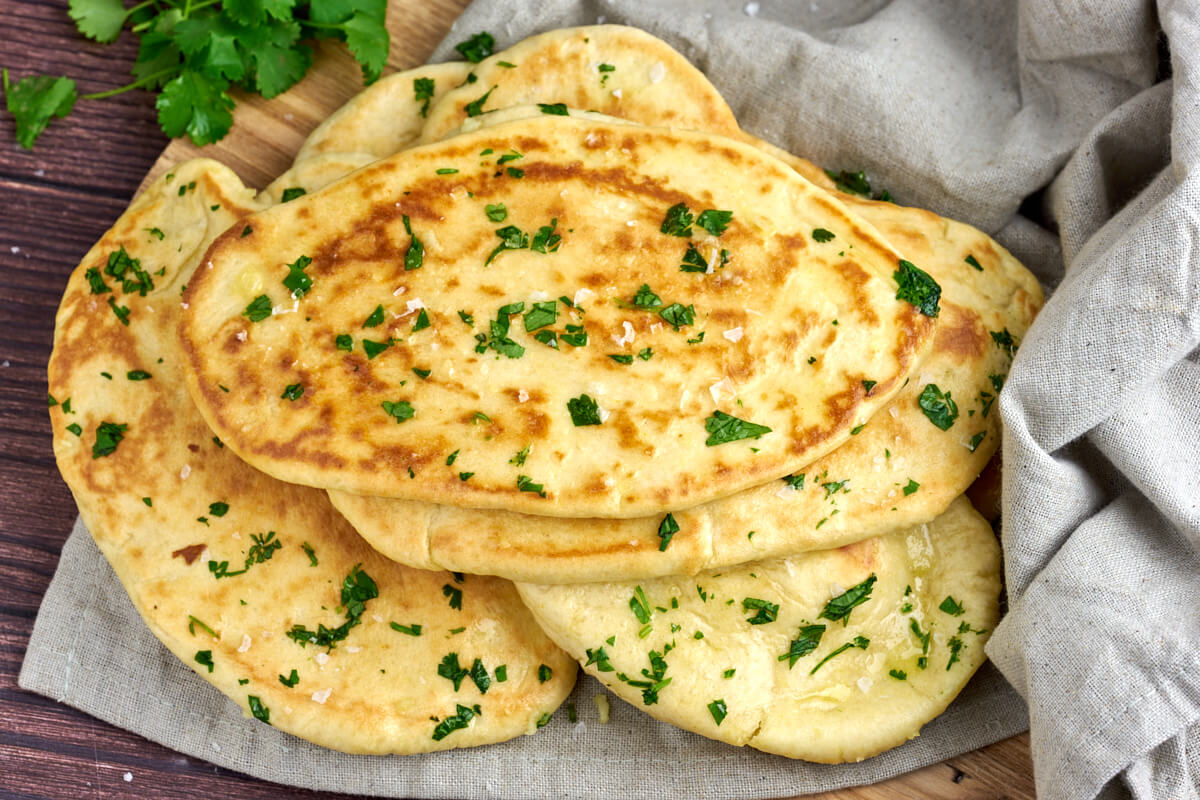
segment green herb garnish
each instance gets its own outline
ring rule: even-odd
[[[802,657],[816,650],[826,629],[825,624],[810,624],[800,628],[796,638],[791,641],[787,652],[778,657],[778,661],[788,660],[789,669],[793,668],[796,662]]]
[[[895,299],[907,301],[918,309],[924,316],[933,317],[938,316],[941,287],[931,276],[907,260],[901,259],[899,263],[899,269],[892,274],[899,287]]]
[[[578,426],[600,425],[602,421],[599,412],[598,403],[587,394],[583,394],[578,397],[569,399],[567,405],[573,424]]]
[[[959,414],[957,405],[949,392],[943,393],[937,385],[932,383],[926,385],[918,398],[918,404],[925,415],[935,426],[942,430],[947,430],[953,425]]]
[[[762,599],[749,597],[743,599],[741,603],[743,611],[757,610],[755,615],[746,620],[752,625],[758,625],[770,623],[776,620],[779,608],[779,605]]]
[[[709,447],[749,438],[757,439],[772,431],[770,427],[749,422],[720,411],[714,411],[713,415],[705,420],[705,429],[709,434],[705,444]]]

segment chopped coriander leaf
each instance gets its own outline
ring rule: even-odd
[[[986,436],[987,431],[980,431],[972,436],[967,445],[971,453],[975,452]]]
[[[860,170],[855,172],[844,170],[837,172],[825,170],[826,174],[835,184],[838,189],[846,193],[870,196],[871,188],[864,171]]]
[[[965,257],[964,261],[978,271],[983,271],[983,268],[979,261],[975,258],[973,254],[969,254]]]
[[[733,212],[731,211],[708,209],[700,213],[696,219],[696,225],[702,228],[712,235],[717,236],[721,236],[732,220]]]
[[[491,423],[492,421],[490,417],[482,412],[475,412],[473,415],[473,424],[477,424],[480,422]]]
[[[489,265],[499,254],[507,250],[516,250],[529,248],[529,235],[512,225],[495,230],[496,235],[502,240],[489,255],[485,261],[485,266]]]
[[[611,64],[605,63],[601,63],[598,67],[598,71],[602,73],[611,72],[615,71],[615,66]]]
[[[372,311],[364,321],[361,327],[365,329],[378,326],[384,322],[384,307],[380,304]]]
[[[813,674],[823,666],[829,660],[847,650],[855,648],[864,650],[868,647],[870,640],[862,636],[856,636],[853,641],[845,643],[831,652],[823,659],[811,670],[810,675]]]
[[[478,63],[488,56],[492,55],[495,42],[493,37],[485,31],[476,34],[454,46],[455,48],[469,63]]]
[[[141,381],[149,379],[153,377],[151,373],[143,370],[129,370],[126,376],[129,381]]]
[[[436,725],[432,734],[433,741],[439,741],[455,731],[467,728],[474,717],[481,712],[478,704],[472,708],[457,703],[455,715],[445,718]]]
[[[393,621],[389,623],[389,624],[392,629],[398,632],[415,637],[421,635],[422,625],[415,623],[405,626]]]
[[[511,69],[516,67],[516,65],[510,62],[506,61],[498,61],[496,65],[505,68]]]
[[[685,203],[678,203],[668,209],[660,228],[662,233],[679,237],[690,237],[694,217]]]
[[[419,268],[423,266],[424,247],[422,242],[412,231],[409,216],[403,215],[402,220],[406,232],[410,237],[410,242],[409,246],[406,250],[404,258],[405,271],[411,271]]]
[[[865,427],[866,423],[864,423],[859,425],[852,428],[850,432],[851,436],[858,435]]]
[[[922,656],[918,660],[918,668],[925,669],[927,665],[927,658],[930,647],[931,635],[931,631],[923,631],[915,618],[910,618],[910,631],[915,635],[922,646]]]
[[[662,302],[659,296],[653,292],[647,284],[643,284],[634,295],[632,303],[634,307],[645,310],[653,309],[661,306]]]
[[[583,394],[578,397],[569,399],[567,405],[572,421],[576,427],[594,425],[600,425],[602,421],[599,412],[598,403],[587,394]]]
[[[818,618],[831,620],[835,622],[841,620],[845,626],[853,609],[869,600],[877,577],[873,572],[867,579],[828,601]]]
[[[557,321],[557,301],[534,302],[530,309],[523,315],[525,329],[528,333],[553,324]]]
[[[111,292],[111,290],[104,281],[98,268],[93,267],[86,270],[85,275],[90,285],[91,293],[96,294]]]
[[[113,298],[108,298],[108,304],[121,323],[127,327],[129,324],[130,308],[123,306],[118,306]]]
[[[804,483],[806,475],[804,472],[798,475],[794,474],[786,476],[783,479],[786,484],[791,488],[797,490],[802,490],[804,487]]]
[[[940,610],[952,616],[961,616],[965,610],[961,604],[951,596],[948,595],[939,606]]]
[[[487,690],[490,686],[491,680],[481,659],[475,658],[468,674],[481,694],[486,694]]]
[[[519,179],[524,177],[524,170],[518,168],[512,167],[508,167],[506,170],[506,174],[510,177],[515,179]]]
[[[544,498],[547,496],[542,483],[534,483],[530,477],[526,475],[519,475],[516,484],[519,491],[524,492],[535,493]]]
[[[598,672],[613,672],[614,668],[611,664],[608,656],[603,647],[594,650],[587,648],[586,653],[588,659],[584,667],[596,664]]]
[[[72,109],[77,98],[75,82],[68,77],[28,76],[10,85],[8,70],[4,69],[2,75],[3,86],[7,109],[14,117],[16,128],[16,140],[21,147],[30,149],[52,119],[65,117]],[[105,25],[93,29],[103,33],[105,42],[115,38],[124,20],[124,9],[116,9],[115,14],[105,13]],[[111,30],[115,23],[116,31]],[[82,31],[82,23],[78,23]]]
[[[757,439],[772,431],[770,427],[749,422],[720,411],[714,411],[713,415],[705,420],[705,429],[709,434],[705,444],[709,447],[744,439]]]
[[[872,389],[877,385],[877,381],[865,380],[861,382],[866,394],[869,395]]]
[[[436,174],[441,175],[458,174],[459,170],[455,168],[439,168],[436,170]]]
[[[565,103],[556,103],[550,104],[538,103],[537,105],[543,114],[563,116],[569,116],[568,110]]]
[[[538,233],[534,235],[530,247],[532,251],[545,254],[556,252],[560,246],[562,237],[556,233],[557,218],[553,218],[550,225],[540,227]]]
[[[696,273],[705,273],[708,269],[708,263],[693,243],[689,243],[680,267],[680,271]]]
[[[727,715],[727,709],[726,702],[722,699],[717,699],[709,703],[707,707],[716,725],[720,726]]]
[[[115,452],[119,444],[124,439],[124,434],[128,429],[128,424],[118,424],[104,421],[96,429],[96,440],[92,449],[93,459],[110,455]]]
[[[833,240],[835,238],[835,234],[828,230],[823,228],[817,228],[812,231],[812,236],[813,240],[819,243],[826,243]]]
[[[904,670],[890,669],[888,674],[895,679],[903,681],[903,680],[907,680],[907,674]]]
[[[473,472],[460,472],[458,478],[459,476],[460,481],[465,482],[471,478],[475,473]]]
[[[353,340],[351,336],[347,334],[340,334],[335,337],[335,345],[337,350],[351,352],[353,351]]]
[[[649,347],[647,347],[637,353],[637,357],[642,360],[647,361],[653,356],[653,350]]]
[[[960,660],[960,652],[965,645],[962,639],[957,635],[950,638],[948,645],[951,653],[946,667],[946,671],[950,670],[952,666]]]
[[[524,155],[515,150],[513,150],[508,153],[500,156],[497,161],[497,165],[503,165],[516,160],[522,159]]]
[[[243,238],[251,234],[253,230],[251,226],[248,225],[243,228],[239,238]]]
[[[430,322],[426,308],[421,308],[410,332],[415,333],[430,327]]]
[[[73,423],[67,426],[66,425],[66,430],[72,433],[77,437],[81,437],[83,430],[81,426],[77,423]]]
[[[904,496],[910,496],[918,491],[920,487],[920,484],[914,480],[910,478],[907,484],[902,489]]]
[[[685,307],[676,302],[660,311],[659,316],[677,331],[683,326],[693,325],[695,317],[695,311],[694,306],[690,305]]]
[[[305,189],[301,187],[291,187],[284,190],[281,196],[281,200],[285,203],[297,198],[303,196],[307,193]]]
[[[953,425],[959,414],[957,405],[949,392],[943,393],[937,385],[931,383],[926,385],[918,398],[918,404],[925,415],[935,426],[942,430],[947,430]]]
[[[1014,356],[1019,346],[1015,341],[1010,332],[1005,328],[1002,332],[992,331],[989,332],[992,339],[996,346],[1007,353],[1010,358]]]
[[[494,671],[496,682],[502,683],[507,681],[507,665],[498,665]]]
[[[209,513],[213,516],[222,517],[229,511],[229,505],[224,502],[214,502],[209,505]]]
[[[534,336],[535,340],[554,349],[558,349],[557,335],[554,331],[546,330],[540,330]]]
[[[725,669],[722,674],[724,679],[729,679],[733,677],[736,673],[736,668]]]
[[[364,339],[362,342],[364,351],[369,359],[373,359],[391,346],[391,341],[380,342]]]
[[[629,601],[629,608],[639,622],[643,624],[648,624],[651,619],[651,614],[650,605],[642,587],[638,585],[635,590]]]
[[[444,656],[437,669],[437,675],[451,681],[456,692],[459,691],[462,681],[468,676],[469,671],[461,667],[457,652],[452,652]]]
[[[485,206],[485,212],[488,219],[494,222],[503,222],[507,217],[507,210],[504,203],[499,203],[495,204],[489,204]]]
[[[248,705],[253,716],[257,719],[265,723],[269,724],[270,712],[269,708],[262,703],[260,698],[249,694],[248,699]]]
[[[288,264],[289,274],[281,281],[285,287],[290,290],[293,298],[299,298],[305,295],[311,287],[312,279],[303,271],[311,264],[312,259],[305,255],[301,255],[292,263]]]
[[[281,674],[278,676],[280,683],[289,688],[295,687],[299,681],[298,672],[294,667],[287,678]]]
[[[415,367],[413,367],[412,370],[415,374],[423,380],[427,380],[431,374],[431,370]]]
[[[208,563],[208,567],[215,579],[228,578],[246,573],[253,565],[264,563],[272,558],[274,552],[282,548],[282,543],[275,536],[275,532],[271,531],[265,534],[251,534],[253,544],[247,553],[243,569],[236,571],[229,571],[229,561],[218,562],[212,559]],[[205,518],[201,517],[199,519],[207,524]]]
[[[661,552],[666,550],[673,537],[680,529],[678,524],[671,513],[668,513],[660,523],[657,534],[660,539],[660,544],[659,551]]]
[[[75,413],[71,407],[71,398],[67,398],[62,402],[61,409],[64,414],[70,414]]]
[[[401,400],[399,401],[382,401],[381,406],[387,415],[395,419],[398,424],[412,418],[415,414],[415,410],[409,401]]]
[[[545,712],[540,716],[536,722],[536,727],[540,729],[546,725],[551,721],[553,712]]]
[[[474,326],[474,320],[473,316],[469,313],[460,309],[457,313],[460,318],[466,325],[470,326]]]
[[[455,587],[449,584],[445,584],[442,588],[443,595],[448,598],[450,607],[455,610],[462,610],[462,590]]]
[[[517,466],[523,466],[525,463],[531,451],[531,445],[527,445],[518,452],[507,463]]]
[[[899,269],[892,274],[899,287],[895,299],[907,301],[914,306],[924,315],[930,317],[938,316],[941,287],[930,275],[906,260],[899,259]]]
[[[198,626],[203,630],[215,638],[219,639],[220,635],[205,623],[192,615],[188,615],[189,624],[188,625],[189,634],[195,635],[195,627]]]
[[[816,650],[826,629],[825,624],[811,624],[800,627],[796,638],[791,641],[787,652],[779,656],[777,660],[781,661],[788,660],[789,669],[793,668],[796,662],[802,657]]]
[[[461,450],[455,449],[446,459],[445,464],[448,466],[453,465],[460,451]]]
[[[427,78],[415,78],[413,82],[415,101],[423,104],[419,112],[423,118],[427,116],[431,101],[434,95],[435,87],[435,80]]]
[[[489,323],[489,334],[476,334],[476,341],[475,352],[482,354],[490,349],[509,358],[519,358],[524,355],[525,348],[508,337],[510,326],[510,315],[522,313],[524,309],[524,302],[506,304],[497,311],[497,318]]]
[[[779,608],[779,605],[762,599],[749,597],[743,599],[741,604],[743,611],[757,610],[755,615],[746,620],[752,625],[758,625],[770,623],[776,620]]]
[[[295,625],[285,634],[303,647],[310,643],[332,650],[336,642],[343,640],[347,637],[351,629],[361,623],[361,617],[365,611],[367,601],[378,597],[378,586],[372,578],[356,564],[344,580],[341,591],[341,606],[345,608],[346,622],[334,629],[327,628],[324,624],[320,624],[318,632],[309,631],[302,625]]]
[[[544,683],[550,680],[553,673],[551,667],[541,663],[538,668],[537,674],[540,683]]]
[[[482,107],[486,102],[491,93],[498,87],[493,85],[487,92],[480,97],[464,106],[464,109],[469,117],[480,116],[483,112]]]
[[[302,543],[301,548],[310,560],[310,567],[314,567],[318,566],[319,562],[314,549],[307,541]]]
[[[302,384],[296,383],[287,386],[281,395],[281,399],[286,399],[293,402],[301,397],[305,393]]]
[[[265,293],[257,297],[249,303],[241,314],[246,317],[252,322],[258,322],[272,315],[272,307],[270,299]]]
[[[194,660],[199,664],[207,667],[209,673],[214,672],[214,664],[211,650],[202,650],[195,653]]]

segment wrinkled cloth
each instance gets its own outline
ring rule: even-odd
[[[457,23],[432,60],[454,58],[453,44],[482,29],[492,32],[499,48],[553,27],[604,22],[636,25],[666,40],[704,71],[724,95],[745,129],[831,169],[862,169],[901,203],[922,206],[983,228],[1029,266],[1054,294],[1020,346],[999,403],[1004,421],[1003,541],[1009,610],[986,648],[992,662],[917,740],[861,764],[826,766],[801,763],[718,744],[656,722],[617,701],[609,726],[596,722],[597,683],[584,677],[572,698],[582,721],[572,726],[561,712],[539,735],[475,750],[406,757],[361,757],[332,753],[239,717],[235,706],[166,652],[146,629],[81,525],[73,532],[38,618],[20,684],[183,752],[272,781],[347,792],[409,797],[773,797],[872,782],[982,746],[1030,726],[1038,796],[1053,799],[1200,798],[1200,175],[1200,10],[1183,0],[1025,3],[852,0],[730,2],[718,0],[477,0]]]

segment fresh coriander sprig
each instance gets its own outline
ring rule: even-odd
[[[387,60],[390,41],[385,24],[386,0],[361,0],[357,2],[253,2],[226,0],[145,0],[125,9],[122,0],[70,0],[68,12],[82,36],[103,43],[113,42],[126,26],[139,40],[138,56],[132,68],[133,82],[116,88],[79,96],[74,79],[64,76],[28,76],[12,82],[5,68],[2,75],[7,110],[15,117],[17,143],[29,150],[52,119],[67,116],[79,99],[98,100],[138,88],[157,91],[158,122],[169,137],[188,135],[197,146],[219,141],[230,131],[234,101],[228,92],[233,86],[271,99],[297,83],[312,65],[313,51],[307,42],[318,39],[342,40],[360,65],[367,85],[378,79]]]

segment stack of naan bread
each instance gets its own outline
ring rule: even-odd
[[[983,644],[997,621],[1001,557],[991,528],[963,496],[1001,439],[995,402],[1015,348],[1042,300],[1036,279],[984,233],[931,213],[846,193],[814,165],[745,134],[708,80],[663,42],[633,28],[602,26],[548,32],[475,63],[436,64],[390,76],[363,92],[312,133],[291,169],[258,196],[215,161],[188,161],[141,194],[72,275],[59,314],[49,373],[56,457],[90,530],[151,629],[182,660],[260,720],[325,746],[360,753],[409,753],[490,743],[537,730],[572,689],[577,663],[635,708],[707,737],[827,763],[862,759],[907,740],[949,703],[984,659]]]

